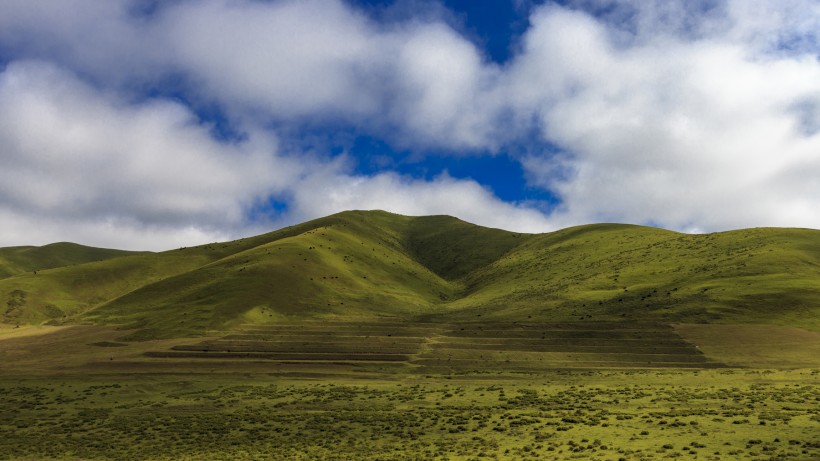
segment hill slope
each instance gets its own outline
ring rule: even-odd
[[[430,311],[455,295],[456,286],[440,277],[415,259],[404,245],[404,235],[411,218],[381,213],[346,213],[314,221],[291,232],[270,235],[255,246],[141,288],[103,305],[85,317],[98,322],[134,324],[154,331],[171,332],[229,328],[244,322],[269,323],[314,317],[355,319],[385,316],[412,316]]]
[[[678,322],[761,322],[820,327],[820,231],[800,229],[752,229],[703,235],[690,235],[646,227],[619,225],[589,225],[536,236],[486,267],[469,274],[465,279],[468,294],[453,304],[452,308],[463,310],[462,317],[469,317],[481,312],[493,318],[516,319],[535,318],[561,320],[582,320],[647,319]]]
[[[754,229],[705,235],[688,235],[646,227],[610,224],[582,226],[540,235],[519,234],[476,226],[447,216],[409,217],[382,212],[346,212],[251,238],[153,254],[130,254],[104,260],[16,275],[0,280],[0,308],[6,322],[36,323],[46,321],[118,324],[142,328],[132,337],[181,336],[236,328],[242,324],[272,324],[305,319],[346,320],[385,318],[446,321],[502,321],[656,320],[670,322],[767,322],[820,330],[820,231],[795,229]]]
[[[119,250],[89,247],[72,243],[62,242],[39,247],[31,246],[0,248],[0,279],[27,272],[37,271],[71,265],[105,260],[140,253]]]

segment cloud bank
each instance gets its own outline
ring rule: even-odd
[[[815,1],[686,1],[578,0],[562,6],[549,2],[529,9],[529,26],[504,64],[497,63],[437,11],[385,22],[371,9],[336,0],[207,0],[151,4],[129,0],[11,1],[0,3],[0,120],[0,219],[0,246],[63,240],[114,247],[158,249],[231,238],[347,209],[385,209],[406,214],[453,214],[474,223],[537,233],[575,224],[604,221],[640,223],[687,231],[711,231],[754,226],[820,226],[820,6]],[[427,180],[387,170],[368,175],[355,172],[356,155],[304,147],[303,137],[330,136],[339,128],[380,139],[397,150],[415,152],[420,156],[511,155],[524,169],[529,187],[548,191],[560,201],[543,209],[525,200],[510,202],[495,197],[490,185],[442,174]],[[219,136],[226,125],[234,135]]]

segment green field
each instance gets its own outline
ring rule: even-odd
[[[432,323],[497,322],[654,321],[664,323],[776,324],[820,332],[820,231],[804,229],[751,229],[694,236],[647,227],[610,224],[582,226],[546,234],[520,234],[476,226],[447,216],[409,217],[374,211],[346,212],[250,238],[158,253],[123,254],[112,250],[88,249],[67,251],[64,245],[25,249],[26,260],[19,249],[0,249],[0,298],[3,323],[12,324],[97,324],[131,326],[131,340],[203,335],[231,330],[245,324],[273,325],[304,321],[406,320]]]
[[[753,229],[706,235],[687,235],[653,228],[609,224],[578,227],[548,234],[528,235],[483,228],[444,216],[411,218],[382,212],[347,212],[256,237],[158,253],[131,253],[65,244],[0,249],[0,460],[375,459],[593,459],[608,460],[699,459],[820,460],[820,231],[798,229]]]
[[[276,326],[244,325],[221,336],[124,342],[122,329],[100,326],[4,328],[0,337],[0,457],[13,460],[338,459],[629,459],[819,459],[820,451],[820,334],[786,327],[751,325],[667,325],[649,322],[522,324],[475,323],[459,325],[397,322],[308,322]]]
[[[72,377],[0,379],[3,398],[0,402],[0,452],[4,459],[124,459],[147,460],[201,459],[501,459],[816,459],[820,457],[818,372],[725,370],[691,371],[596,371],[555,371],[534,376],[408,376],[376,379],[351,375],[294,378],[260,375],[161,375]]]

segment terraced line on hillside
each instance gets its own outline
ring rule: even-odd
[[[491,325],[475,324],[462,326],[447,333],[448,341],[438,342],[431,352],[414,363],[430,367],[458,369],[468,368],[533,369],[554,368],[710,368],[723,366],[708,359],[695,347],[681,338],[669,325],[645,323],[582,322],[555,324],[521,324]]]
[[[295,325],[249,325],[238,331],[215,340],[175,346],[169,350],[148,352],[145,356],[160,359],[182,359],[258,360],[282,362],[321,363],[394,362],[431,371],[533,370],[556,368],[712,368],[725,366],[711,360],[677,334],[671,326],[662,324],[597,322],[539,324],[497,324],[475,323],[458,325],[444,324],[362,322],[358,323],[311,323]]]
[[[249,359],[306,363],[407,362],[418,353],[422,343],[429,334],[428,329],[410,326],[405,323],[372,323],[368,324],[354,323],[324,322],[320,323],[306,322],[298,325],[278,325],[270,326],[248,325],[241,330],[218,339],[205,341],[195,344],[174,346],[170,351],[154,351],[145,355],[156,358]]]

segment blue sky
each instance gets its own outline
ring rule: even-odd
[[[526,232],[546,232],[573,225],[605,221],[654,225],[686,232],[707,232],[758,226],[820,227],[820,4],[813,0],[566,0],[562,1],[374,0],[185,0],[162,2],[139,0],[10,0],[0,3],[0,218],[0,246],[70,241],[117,248],[160,249],[241,237],[348,209],[383,209],[408,215],[449,214],[482,225]]]

